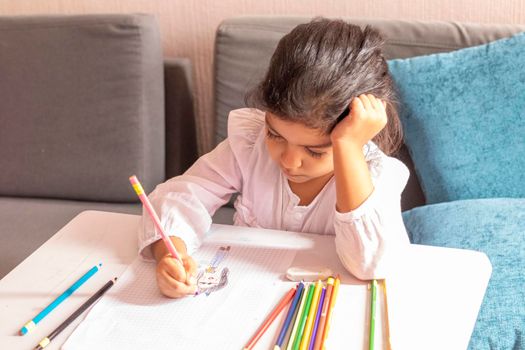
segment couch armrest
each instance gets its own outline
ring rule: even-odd
[[[194,94],[192,80],[192,67],[189,59],[181,58],[170,58],[164,60],[165,100],[166,154],[166,179],[182,173],[191,166],[198,156],[196,129],[196,116],[194,106]]]

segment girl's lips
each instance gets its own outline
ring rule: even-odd
[[[291,173],[287,170],[283,168],[281,168],[281,170],[286,177],[295,178],[303,177],[303,175],[299,174],[295,174]]]

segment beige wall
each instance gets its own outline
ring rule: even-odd
[[[317,15],[346,17],[434,20],[449,20],[467,22],[525,24],[525,0],[507,0],[503,1],[485,0],[404,0],[303,0],[191,0],[187,1],[173,0],[0,0],[0,15],[59,14],[100,13],[122,13],[135,12],[152,13],[157,16],[160,24],[165,54],[167,56],[190,58],[194,66],[196,96],[201,153],[211,148],[212,98],[212,63],[213,43],[216,26],[225,18],[238,15]]]

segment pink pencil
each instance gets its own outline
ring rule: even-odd
[[[135,175],[132,175],[129,179],[134,189],[142,203],[150,215],[164,242],[168,250],[172,256],[178,260],[182,265],[182,260],[179,254],[176,250],[172,242],[169,238],[164,231],[163,227],[161,225],[160,220],[155,211],[144,191],[142,186],[139,181]]]

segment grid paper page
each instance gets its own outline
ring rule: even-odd
[[[218,268],[226,267],[230,270],[228,284],[223,288],[210,294],[180,299],[170,299],[160,295],[155,278],[155,264],[137,258],[130,266],[112,289],[94,306],[85,319],[77,328],[61,348],[66,350],[91,349],[225,349],[240,349],[248,342],[252,335],[273,308],[290,288],[290,284],[282,282],[282,276],[294,259],[296,251],[291,249],[263,248],[234,245],[220,264]],[[211,263],[221,244],[204,244],[194,256],[201,266],[206,266]]]

